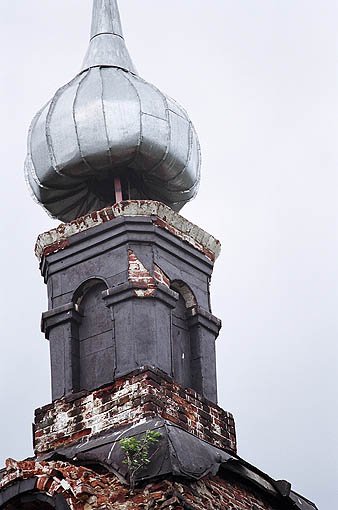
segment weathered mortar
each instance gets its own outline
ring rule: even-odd
[[[53,450],[59,447],[74,444],[84,438],[88,440],[103,432],[120,429],[125,426],[143,422],[146,418],[158,416],[176,424],[198,437],[214,445],[236,453],[235,423],[232,415],[199,395],[195,391],[183,388],[169,377],[158,370],[150,368],[145,368],[118,380],[113,384],[89,393],[83,393],[59,400],[36,411],[34,440],[36,455]]]

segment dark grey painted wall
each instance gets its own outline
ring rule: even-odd
[[[83,389],[91,390],[103,385],[144,365],[154,366],[167,373],[186,387],[192,387],[211,400],[217,401],[215,350],[215,342],[221,323],[210,314],[209,286],[213,265],[205,255],[173,234],[154,225],[152,216],[119,218],[71,237],[67,248],[43,258],[41,268],[47,286],[49,309],[43,316],[43,330],[50,341],[53,400]],[[170,289],[161,283],[157,283],[153,294],[137,298],[136,290],[144,290],[144,281],[128,281],[128,254],[130,249],[150,274],[154,276],[154,265],[158,266],[172,282],[179,281],[185,284],[194,300],[194,306],[187,306],[177,287]]]

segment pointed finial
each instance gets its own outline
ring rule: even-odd
[[[137,74],[136,70],[131,59],[124,40],[117,0],[93,0],[93,7],[91,36],[90,43],[81,71],[87,70],[92,67],[104,66],[115,67]]]

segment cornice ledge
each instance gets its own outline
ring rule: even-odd
[[[101,210],[92,212],[69,223],[60,224],[59,226],[49,231],[39,235],[35,247],[35,254],[40,262],[46,256],[64,249],[69,245],[69,239],[75,235],[120,217],[147,216],[155,217],[153,222],[156,227],[165,229],[177,237],[186,242],[204,254],[210,260],[214,262],[220,254],[221,249],[221,245],[219,241],[211,235],[182,216],[163,203],[147,200],[131,200],[121,202]]]

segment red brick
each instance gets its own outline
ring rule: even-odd
[[[75,443],[85,437],[91,436],[90,424],[92,420],[96,425],[96,432],[102,432],[115,426],[117,430],[126,425],[136,423],[143,417],[158,415],[175,423],[213,444],[232,450],[236,452],[235,428],[232,415],[223,411],[190,390],[186,390],[171,380],[169,376],[158,371],[147,368],[141,372],[137,371],[100,390],[93,392],[93,398],[96,403],[93,411],[85,405],[90,397],[90,393],[81,399],[73,399],[72,403],[60,399],[50,406],[40,409],[36,416],[36,425],[35,438],[36,452],[45,452],[57,447]],[[61,411],[75,416],[67,422],[67,430],[56,434],[51,431],[57,426],[58,414]],[[128,403],[133,410],[133,419],[129,421],[124,418],[119,421],[119,413],[123,412]],[[117,394],[123,388],[128,388],[128,392],[119,398]],[[97,423],[101,424],[101,429],[97,429]],[[191,397],[192,392],[196,397]]]

